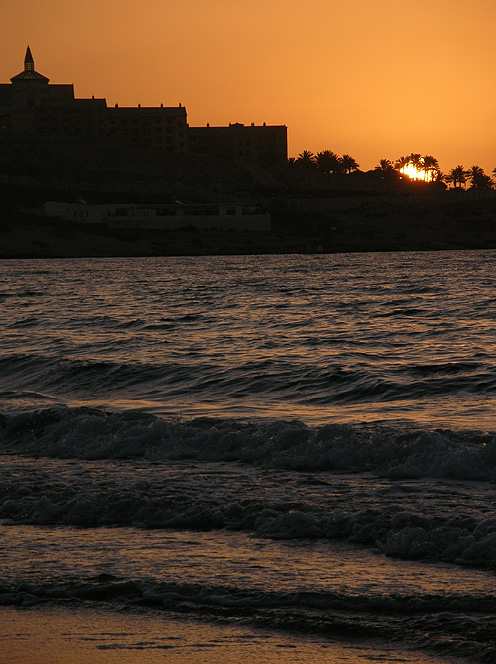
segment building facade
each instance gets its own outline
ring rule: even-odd
[[[36,71],[31,51],[28,45],[24,63],[24,71],[10,79],[12,83],[0,85],[0,140],[7,140],[33,137],[57,140],[83,138],[118,140],[140,144],[147,147],[159,147],[170,153],[186,153],[188,149],[187,116],[185,108],[180,105],[176,107],[118,107],[108,107],[105,98],[75,99],[73,84],[50,84],[49,79]]]
[[[131,229],[140,229],[175,230],[187,227],[193,227],[204,230],[263,231],[271,231],[271,215],[257,208],[237,205],[202,204],[161,204],[157,205],[143,204],[113,204],[91,205],[81,200],[76,203],[64,203],[53,201],[46,202],[43,211],[46,216],[76,223],[106,225],[112,228]]]
[[[191,151],[196,153],[212,155],[230,161],[260,162],[281,165],[287,162],[287,127],[282,125],[269,126],[265,124],[261,125],[252,124],[247,126],[240,123],[233,123],[226,127],[219,126],[193,127],[189,128],[189,142]]]
[[[145,147],[158,147],[171,154],[199,154],[234,162],[259,162],[282,164],[287,162],[287,128],[282,126],[230,124],[226,127],[188,127],[186,110],[181,104],[176,107],[132,107],[108,106],[105,98],[80,99],[75,97],[73,84],[51,84],[48,78],[36,71],[31,51],[28,45],[22,72],[11,78],[10,84],[0,84],[0,141],[36,138],[57,141],[89,138],[139,144]]]

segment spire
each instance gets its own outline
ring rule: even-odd
[[[27,48],[24,61],[24,71],[10,79],[12,83],[14,83],[28,80],[31,81],[35,80],[44,82],[48,83],[49,79],[35,71],[34,65],[34,61],[29,44]]]
[[[24,70],[27,71],[34,71],[34,60],[29,46],[28,44],[24,61]]]

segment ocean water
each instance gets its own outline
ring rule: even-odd
[[[0,261],[0,621],[0,649],[10,642],[19,650],[13,625],[30,615],[49,625],[53,614],[87,616],[93,654],[141,655],[139,661],[197,662],[240,661],[227,655],[235,651],[265,662],[495,662],[496,658],[496,251],[240,257],[36,260]],[[173,624],[179,633],[165,642],[159,626]],[[94,631],[100,622],[111,621],[113,629]],[[150,626],[145,636],[136,621]]]

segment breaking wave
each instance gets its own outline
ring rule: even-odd
[[[354,639],[376,639],[380,642],[408,644],[413,648],[424,649],[440,655],[467,658],[472,661],[493,663],[496,652],[494,644],[481,638],[481,634],[489,634],[493,629],[493,617],[496,607],[494,596],[490,592],[486,596],[432,595],[420,593],[395,597],[361,594],[355,596],[331,592],[283,592],[245,591],[233,587],[121,579],[105,573],[93,578],[74,580],[56,584],[26,582],[0,583],[0,604],[27,607],[49,602],[98,602],[125,608],[146,607],[180,614],[226,622],[231,620],[254,627],[268,628],[299,634],[313,634],[326,638],[350,636]],[[473,614],[473,621],[467,620],[467,614]],[[429,631],[424,628],[428,621]]]
[[[224,461],[245,463],[298,471],[335,470],[345,472],[371,472],[391,478],[446,478],[462,480],[496,481],[496,436],[492,433],[438,429],[409,429],[390,426],[368,425],[330,424],[318,427],[310,427],[300,421],[246,421],[234,419],[199,418],[188,421],[173,418],[167,419],[136,411],[114,413],[95,408],[76,408],[54,407],[16,414],[0,415],[0,452],[50,457],[89,459],[124,459]]]
[[[491,434],[437,430],[403,430],[392,427],[333,425],[312,428],[298,421],[245,421],[224,419],[168,420],[140,412],[110,413],[95,408],[49,408],[28,413],[1,416],[0,449],[5,461],[0,494],[0,517],[7,523],[85,526],[129,526],[143,528],[246,531],[261,537],[276,539],[341,539],[375,548],[387,555],[407,559],[435,560],[496,569],[496,521],[490,512],[496,474],[496,438]],[[19,484],[20,475],[28,479]]]

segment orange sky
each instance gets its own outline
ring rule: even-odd
[[[223,125],[229,122],[287,124],[290,156],[307,149],[317,152],[326,149],[353,155],[363,170],[373,168],[381,158],[393,159],[412,152],[436,155],[444,172],[460,163],[467,168],[477,163],[489,173],[496,167],[496,0],[419,0],[415,3],[394,0],[169,0],[2,0],[0,83],[22,71],[26,45],[30,44],[37,70],[55,83],[74,83],[76,97],[105,96],[109,105],[186,105],[190,125]]]

